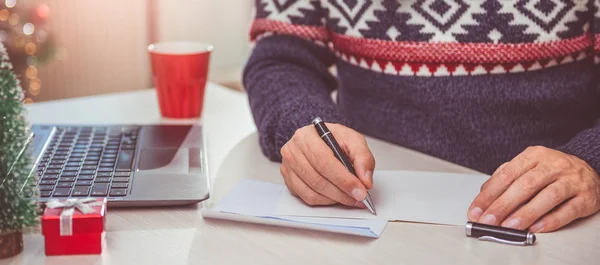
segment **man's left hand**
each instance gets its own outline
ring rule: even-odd
[[[470,221],[519,229],[528,229],[533,232],[551,232],[571,222],[576,219],[594,214],[600,209],[600,179],[598,173],[584,161],[574,156],[555,150],[538,146],[528,148],[509,162],[500,166],[482,186],[479,194],[474,200],[469,208],[468,215]]]

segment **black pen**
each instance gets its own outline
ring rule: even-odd
[[[532,245],[536,242],[536,237],[534,233],[523,230],[520,230],[489,225],[471,222],[467,222],[465,229],[466,236],[478,238],[483,241],[489,241],[513,245],[519,245],[521,246]]]
[[[330,148],[335,156],[352,174],[356,176],[356,173],[350,161],[339,145],[336,140],[327,127],[323,121],[317,116],[312,122],[316,129],[319,135],[323,140]],[[367,191],[367,197],[362,201],[367,208],[376,216],[376,211],[371,199],[370,195]]]

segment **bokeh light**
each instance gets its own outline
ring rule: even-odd
[[[14,13],[12,13],[9,17],[8,21],[9,23],[9,24],[13,25],[13,26],[18,24],[20,20],[20,16],[18,14]]]
[[[36,78],[38,74],[38,69],[34,66],[29,66],[26,71],[26,76],[30,79]]]
[[[33,56],[28,56],[27,59],[27,65],[30,66],[37,66],[38,62],[38,61],[37,57],[32,55]]]
[[[24,23],[23,29],[23,33],[26,35],[31,35],[33,34],[35,30],[35,26],[31,23],[29,22],[25,24]]]
[[[34,102],[31,98],[27,98],[24,100],[24,104],[30,104]]]
[[[0,9],[0,21],[4,21],[8,20],[9,16],[10,16],[10,12],[6,9],[2,9],[1,11]]]
[[[44,4],[41,4],[36,10],[37,16],[44,19],[48,18],[50,14],[50,9],[48,5]]]
[[[37,46],[34,43],[30,42],[25,45],[25,49],[24,49],[26,54],[31,55],[35,54],[37,50]]]
[[[41,88],[41,84],[36,82],[37,83],[31,82],[30,81],[29,88],[29,92],[32,96],[36,96],[39,95]]]
[[[6,7],[11,8],[13,8],[16,4],[17,0],[5,0],[5,3]]]

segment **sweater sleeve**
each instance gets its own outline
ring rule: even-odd
[[[585,161],[600,174],[600,106],[597,106],[595,115],[597,119],[596,125],[579,133],[566,144],[558,148],[561,151],[577,156]],[[595,14],[591,29],[593,31],[594,39],[594,50],[595,70],[597,74],[597,86],[596,84],[597,97],[600,98],[600,0],[594,0],[594,6]]]
[[[256,43],[244,70],[243,80],[249,99],[251,110],[258,129],[261,149],[271,161],[281,161],[280,149],[293,135],[296,130],[311,123],[314,118],[318,116],[329,122],[346,123],[344,118],[338,111],[330,95],[337,85],[336,80],[327,69],[335,62],[335,56],[327,47],[327,31],[324,24],[322,9],[318,1],[288,1],[282,6],[273,4],[279,1],[265,1],[257,0],[255,12],[256,16],[250,31],[250,37]],[[303,15],[297,16],[300,11]]]

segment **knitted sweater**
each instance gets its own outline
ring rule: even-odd
[[[255,46],[244,71],[244,83],[259,132],[262,151],[271,160],[280,161],[280,149],[298,128],[308,125],[318,115],[327,122],[342,123],[362,133],[490,174],[502,163],[508,161],[529,146],[538,145],[554,148],[583,159],[600,173],[600,11],[600,0],[585,1],[551,0],[477,1],[455,0],[256,0],[255,17],[250,34]]]

